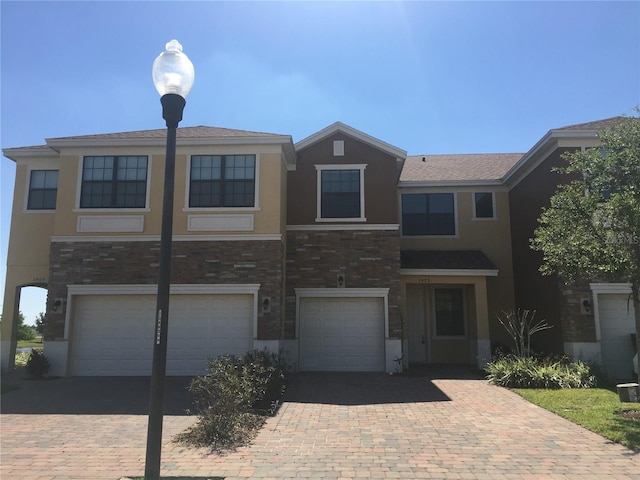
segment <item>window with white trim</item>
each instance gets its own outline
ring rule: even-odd
[[[364,221],[364,175],[365,165],[316,165],[317,172],[318,194],[317,220],[352,221]]]
[[[191,159],[189,189],[189,208],[224,207],[255,207],[256,187],[255,182],[256,160],[255,155],[193,155]]]
[[[80,208],[146,208],[147,177],[148,156],[85,156],[83,162],[82,180],[80,202]]]
[[[58,170],[32,170],[30,176],[27,206],[27,210],[55,210],[56,206],[58,183]]]
[[[479,219],[488,219],[495,218],[494,199],[494,194],[491,192],[474,192],[474,218]]]

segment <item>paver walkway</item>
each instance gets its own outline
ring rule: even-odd
[[[225,456],[210,455],[206,450],[190,449],[171,443],[171,437],[191,425],[194,417],[179,414],[165,415],[162,466],[162,478],[232,479],[241,478],[279,479],[422,478],[489,479],[514,478],[565,478],[640,479],[640,455],[575,425],[529,403],[509,391],[495,387],[460,370],[437,371],[428,376],[388,376],[376,374],[302,374],[296,378],[278,415],[268,420],[253,444]],[[55,480],[113,479],[143,474],[147,423],[143,390],[148,382],[128,379],[62,379],[38,384],[2,395],[0,479]],[[42,414],[32,413],[38,408],[29,402],[24,394],[39,395]],[[173,414],[181,394],[169,395]],[[117,407],[117,397],[127,401],[129,407]],[[76,395],[60,405],[66,391]],[[96,394],[89,393],[99,384],[105,384]],[[95,404],[93,408],[86,407],[86,400]]]

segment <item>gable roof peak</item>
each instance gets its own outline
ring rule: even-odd
[[[594,121],[565,126],[553,130],[558,131],[586,131],[584,130],[593,131],[598,131],[609,128],[616,125],[628,117],[620,116],[616,116],[608,118]]]
[[[385,142],[347,125],[339,121],[337,121],[332,124],[309,136],[298,142],[294,146],[297,152],[319,142],[332,135],[339,132],[371,146],[395,157],[399,159],[404,159],[408,155],[406,151]]]

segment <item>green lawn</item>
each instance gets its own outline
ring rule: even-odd
[[[38,339],[30,340],[19,340],[17,343],[17,348],[31,348],[42,349],[43,347],[43,343],[42,338],[36,338]]]
[[[635,410],[640,411],[640,403],[621,403],[617,393],[610,390],[597,388],[589,389],[561,389],[557,390],[537,389],[512,389],[517,393],[529,401],[607,438],[635,450],[640,450],[640,419],[624,417],[615,413],[625,410]]]

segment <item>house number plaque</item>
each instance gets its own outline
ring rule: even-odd
[[[162,309],[158,311],[157,323],[156,342],[157,346],[158,345],[160,344],[161,336],[161,331],[162,313]]]

